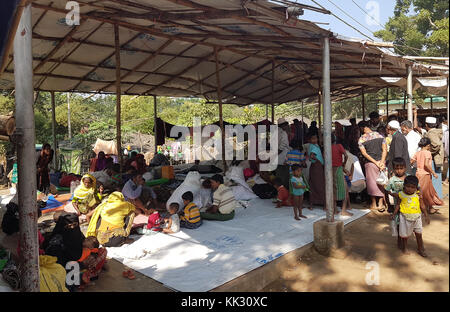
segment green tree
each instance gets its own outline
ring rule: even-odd
[[[386,24],[384,29],[375,33],[376,37],[381,38],[385,41],[391,41],[398,45],[395,49],[396,53],[403,55],[407,54],[412,55],[439,56],[448,56],[449,48],[449,5],[448,0],[397,0],[394,12],[394,16],[390,18]],[[407,46],[414,48],[412,49],[405,46]]]

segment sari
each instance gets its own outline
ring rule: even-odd
[[[312,160],[310,156],[309,156],[311,163],[309,171],[309,189],[310,195],[309,200],[311,204],[318,205],[324,205],[325,193],[325,187],[324,189],[325,182],[323,162],[323,159],[321,151],[318,145],[314,144],[309,144],[309,155],[314,153],[317,159],[318,160]]]
[[[132,226],[135,214],[134,215],[135,206],[129,202],[125,201],[123,194],[119,192],[113,192],[108,198],[97,207],[91,218],[87,231],[87,237],[92,236],[96,236],[100,244],[105,246],[112,242],[109,241],[114,238],[118,238],[118,242],[122,241],[129,236]]]
[[[72,202],[77,202],[78,208],[83,215],[89,212],[89,210],[101,201],[100,195],[98,193],[96,187],[96,178],[89,174],[85,174],[81,180],[81,184],[75,189],[73,198]],[[88,188],[85,187],[83,181],[84,178],[90,178],[93,182],[92,187]]]

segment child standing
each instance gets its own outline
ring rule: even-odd
[[[406,177],[406,164],[404,159],[399,157],[393,159],[393,163],[394,175],[389,180],[385,188],[387,196],[394,196],[394,207],[400,204],[400,199],[393,194],[397,194],[403,190],[404,186],[404,181]],[[397,234],[398,232],[397,239],[398,247],[401,248],[401,238],[399,234],[399,216],[400,215],[396,214],[393,219],[397,228]],[[392,213],[395,210],[388,207],[388,212]],[[389,206],[389,198],[385,199],[387,200]]]
[[[347,196],[346,187],[346,182],[345,182],[343,165],[347,162],[348,158],[344,148],[341,144],[336,144],[336,137],[334,133],[331,137],[332,143],[332,159],[333,173],[334,185],[333,189],[334,199],[334,213],[337,214],[336,201],[343,201],[341,215],[344,216],[352,216],[352,214],[346,211],[347,205],[346,194]]]
[[[426,257],[422,236],[422,222],[421,213],[423,213],[427,224],[430,223],[429,217],[420,195],[419,197],[418,187],[419,181],[417,177],[413,176],[407,176],[404,181],[403,191],[399,192],[398,194],[392,193],[394,196],[399,198],[400,203],[396,207],[394,212],[391,216],[392,220],[400,210],[399,219],[399,235],[401,239],[400,249],[407,255],[407,238],[414,232],[416,239],[418,248],[418,252],[421,256]]]
[[[191,229],[196,229],[202,225],[202,220],[200,215],[200,211],[196,204],[192,202],[193,200],[193,193],[189,191],[182,195],[183,202],[185,207],[183,211],[179,213],[180,215],[180,227]]]
[[[437,178],[437,175],[434,171],[432,165],[432,155],[430,151],[431,146],[431,142],[429,138],[422,138],[419,142],[418,146],[422,149],[414,155],[411,162],[417,162],[417,168],[416,175],[419,180],[419,184],[421,189],[421,192],[427,211],[431,214],[437,213],[437,209],[433,208],[434,205],[438,206],[442,206],[444,203],[439,197],[433,185],[431,176]]]
[[[277,197],[276,208],[280,208],[283,206],[292,206],[292,199],[289,192],[286,188],[282,183],[281,179],[277,178],[274,181],[274,185],[277,190],[278,193]]]
[[[292,193],[294,214],[296,221],[301,219],[298,217],[308,218],[302,214],[303,199],[303,195],[306,189],[306,185],[302,177],[302,170],[301,166],[297,165],[292,165],[292,172],[293,174],[290,181],[292,185]]]
[[[310,144],[309,145],[308,156],[310,160],[311,164],[309,170],[309,202],[309,209],[312,210],[312,205],[320,205],[324,206],[325,192],[324,186],[325,182],[324,169],[324,162],[321,150],[318,144],[318,139],[317,135],[311,135],[309,140]]]
[[[166,227],[162,231],[167,234],[172,234],[178,232],[180,228],[180,220],[178,214],[177,214],[179,207],[178,203],[171,203],[169,207],[170,218],[163,219],[166,223]]]

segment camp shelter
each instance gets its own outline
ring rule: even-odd
[[[448,67],[422,63],[396,55],[389,50],[394,44],[344,38],[301,18],[305,9],[328,14],[332,13],[323,9],[288,1],[194,0],[79,0],[79,24],[73,8],[66,8],[67,1],[62,0],[8,1],[1,13],[0,50],[0,88],[6,90],[15,89],[17,126],[21,142],[18,161],[24,180],[33,181],[36,171],[27,161],[34,146],[34,127],[27,126],[33,123],[33,90],[56,92],[117,93],[117,148],[121,151],[121,94],[153,96],[156,108],[156,96],[186,96],[203,97],[212,105],[218,104],[220,123],[223,129],[222,104],[250,105],[258,103],[272,106],[272,123],[274,119],[274,105],[316,96],[323,104],[324,146],[327,206],[332,207],[331,142],[331,100],[362,95],[392,85],[381,77],[407,77],[408,103],[408,118],[412,119],[412,84],[416,79],[448,76]],[[21,228],[28,233],[21,242],[25,256],[24,290],[36,290],[38,267],[34,238],[36,225],[32,218],[23,218]],[[35,214],[33,193],[36,186],[32,182],[19,185],[20,203],[24,214]],[[327,222],[333,220],[332,211],[327,211]]]

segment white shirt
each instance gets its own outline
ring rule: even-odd
[[[444,151],[446,156],[449,157],[449,130],[447,129],[444,133],[443,139],[444,147]]]
[[[353,175],[351,183],[353,183],[360,180],[365,180],[365,177],[362,170],[358,157],[352,154],[348,151],[346,151],[348,158],[347,162],[345,165],[346,170],[350,172],[352,163],[354,167]]]
[[[286,157],[287,153],[292,149],[289,145],[289,138],[287,132],[283,130],[283,129],[279,127],[278,130],[278,150],[282,151],[278,156],[278,163],[279,165],[283,165],[286,159]]]
[[[415,130],[411,130],[405,137],[407,141],[408,145],[408,151],[410,159],[412,159],[415,154],[415,153],[419,151],[419,147],[418,144],[421,139],[420,133],[419,135]]]

